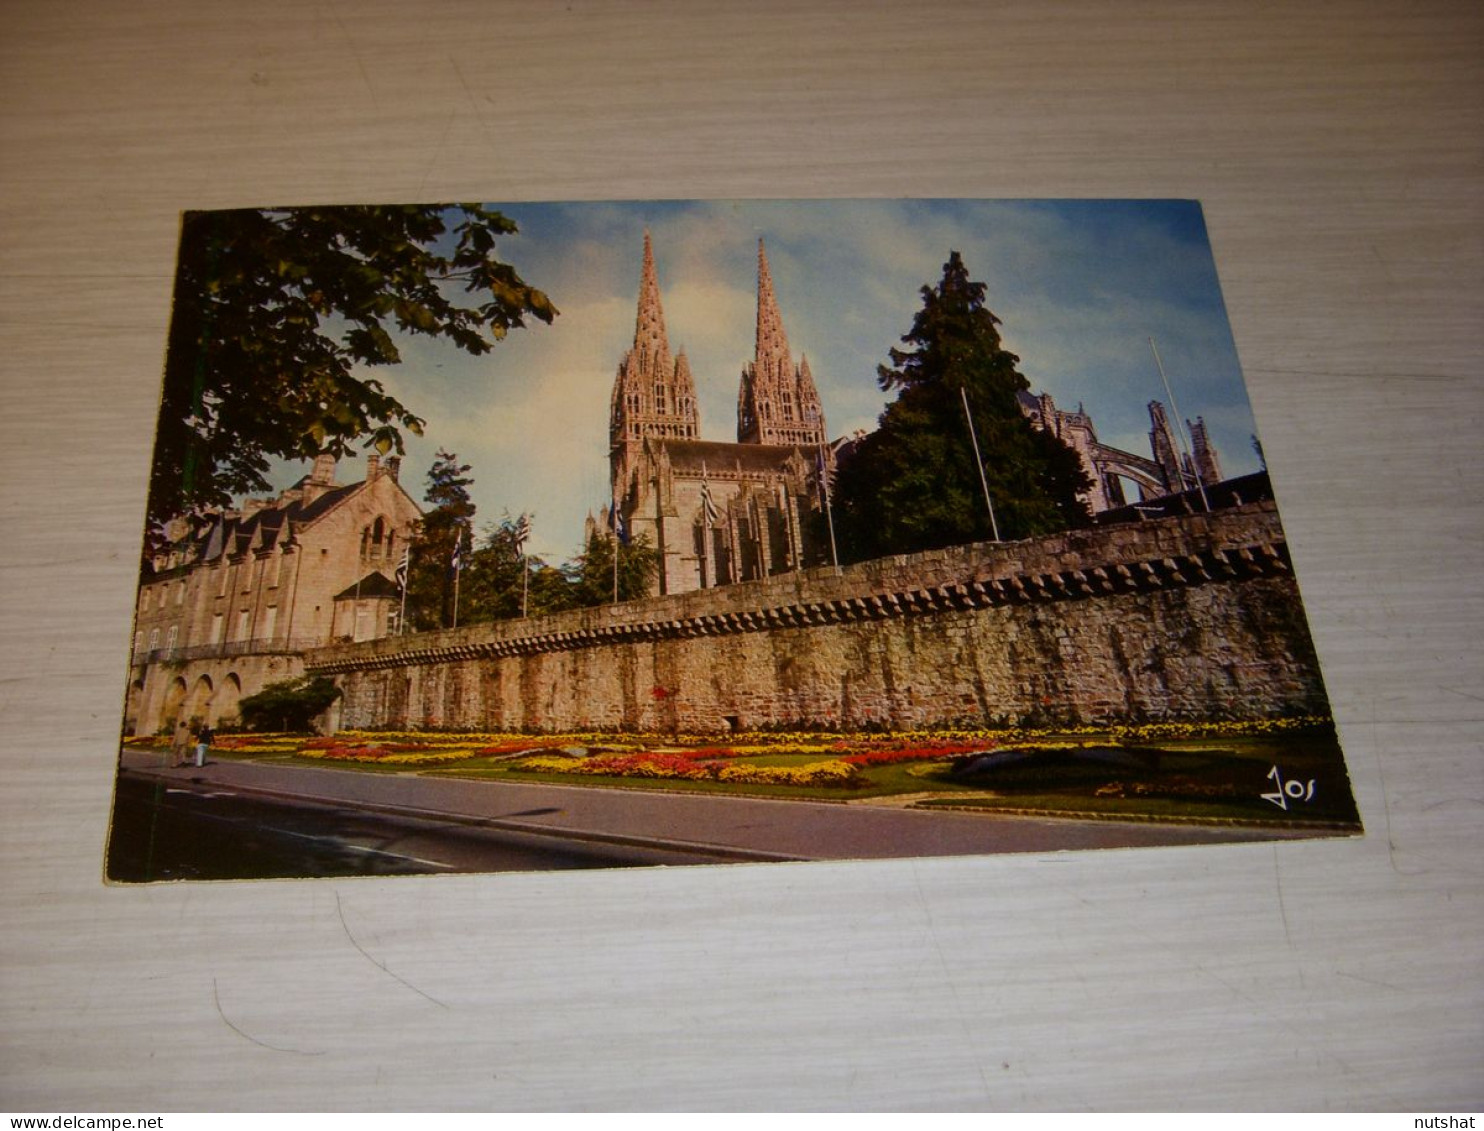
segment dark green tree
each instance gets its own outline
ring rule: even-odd
[[[964,410],[966,392],[1001,539],[1013,541],[1085,523],[1091,515],[1077,495],[1091,486],[1074,451],[1050,433],[1036,429],[1020,409],[1016,395],[1030,386],[1017,369],[1019,358],[1002,347],[998,319],[985,305],[985,285],[971,280],[958,252],[952,252],[938,287],[922,287],[923,305],[902,343],[911,348],[890,350],[891,365],[878,367],[878,382],[884,391],[898,390],[898,398],[880,415],[879,426],[842,459],[832,498],[842,557],[851,561],[989,539],[993,536]]]
[[[267,684],[259,693],[242,698],[238,705],[239,716],[244,728],[255,731],[306,731],[312,728],[312,720],[327,709],[343,693],[327,676],[305,677]]]
[[[469,547],[476,508],[467,489],[475,481],[467,475],[471,467],[458,461],[456,454],[440,449],[427,475],[428,484],[424,499],[431,507],[425,512],[418,537],[412,548],[407,600],[408,617],[414,629],[428,629],[452,626],[454,618],[454,546]]]
[[[463,582],[460,623],[511,619],[521,617],[523,600],[528,615],[540,615],[574,607],[573,593],[564,572],[525,552],[525,536],[522,531],[530,516],[510,516],[507,512],[499,522],[486,527],[482,542],[474,552]]]
[[[576,604],[586,607],[610,603],[614,600],[615,582],[615,544],[617,548],[617,591],[620,602],[647,596],[658,567],[658,554],[645,534],[631,540],[619,541],[606,531],[594,531],[589,537],[586,550],[569,568]]]
[[[517,231],[512,220],[474,203],[447,206],[330,207],[192,212],[184,215],[148,509],[154,539],[169,518],[208,506],[228,505],[234,495],[266,490],[269,457],[310,458],[324,451],[342,456],[359,440],[383,453],[403,450],[401,429],[420,433],[422,420],[357,367],[395,365],[400,359],[395,333],[441,338],[476,356],[531,318],[550,323],[557,313],[550,300],[495,257],[496,238]]]

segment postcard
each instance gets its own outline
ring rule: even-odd
[[[620,202],[284,207],[184,215],[144,536],[106,875],[114,882],[445,873],[968,855],[1346,836],[1362,831],[1227,320],[1200,204],[1177,200],[838,200]]]

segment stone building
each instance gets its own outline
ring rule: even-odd
[[[241,509],[173,523],[171,548],[158,556],[139,590],[124,732],[145,735],[171,727],[179,716],[218,724],[236,718],[238,700],[273,682],[301,675],[303,651],[335,642],[363,641],[391,634],[397,627],[399,589],[393,579],[396,565],[416,532],[422,511],[398,483],[398,460],[368,456],[366,479],[346,485],[335,483],[336,460],[322,454],[309,474],[275,498],[248,500]]]
[[[755,357],[741,369],[736,443],[702,440],[694,381],[685,354],[670,354],[650,237],[646,234],[634,343],[619,364],[610,405],[611,502],[593,522],[594,529],[609,526],[616,506],[628,537],[645,540],[660,554],[654,593],[675,593],[762,578],[828,561],[828,539],[821,534],[824,504],[819,482],[834,466],[823,409],[805,357],[794,363],[777,305],[763,242],[759,241]]]

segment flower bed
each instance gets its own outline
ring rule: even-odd
[[[437,765],[466,760],[477,755],[473,751],[455,748],[427,750],[369,746],[337,746],[333,747],[300,750],[300,756],[319,760],[398,765]]]
[[[987,729],[957,728],[874,734],[792,731],[735,733],[721,746],[716,734],[657,734],[587,731],[537,735],[509,732],[345,731],[329,737],[283,734],[234,734],[217,737],[212,747],[226,754],[279,756],[370,767],[438,768],[484,759],[499,763],[470,766],[471,772],[497,775],[508,770],[622,779],[827,788],[893,787],[901,773],[868,775],[869,771],[903,764],[916,777],[937,773],[934,764],[991,752],[1072,750],[1091,745],[1122,747],[1204,740],[1214,737],[1259,737],[1325,725],[1328,718],[1305,718],[1218,722],[1151,723],[1142,725]],[[128,746],[164,746],[169,739],[149,736],[124,740]]]
[[[724,759],[698,759],[685,753],[646,752],[619,756],[602,756],[585,758],[538,755],[518,760],[513,767],[520,770],[611,777],[727,782],[741,784],[820,786],[851,786],[859,783],[857,768],[838,760],[795,766],[761,766]]]

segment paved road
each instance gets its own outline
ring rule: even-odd
[[[162,768],[159,754],[125,751],[123,780],[140,780],[199,795],[223,792],[353,813],[360,817],[426,821],[444,830],[520,839],[520,846],[537,854],[514,867],[535,867],[545,858],[583,860],[576,864],[554,863],[554,867],[608,864],[891,858],[1267,840],[1312,834],[1260,829],[1035,818],[985,814],[919,811],[875,805],[822,803],[593,787],[460,780],[452,777],[375,773],[245,762],[214,762],[199,770]],[[499,870],[503,868],[472,866],[453,870]]]
[[[403,817],[338,805],[266,798],[207,783],[175,783],[126,772],[118,781],[108,857],[108,876],[123,883],[179,879],[233,879],[561,870],[696,862],[644,849],[575,842],[482,828],[445,820]]]

